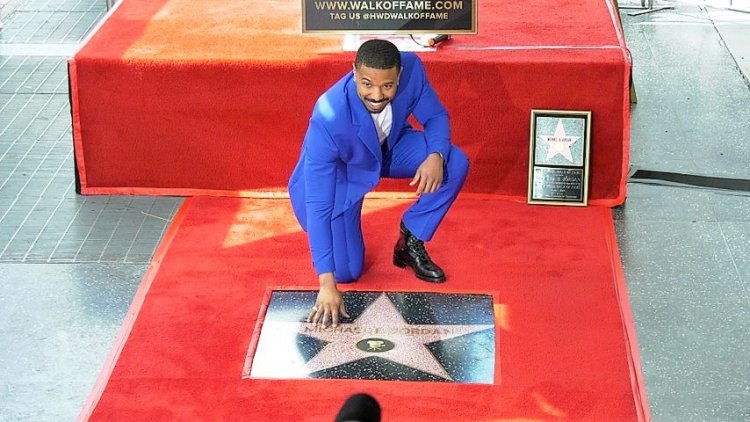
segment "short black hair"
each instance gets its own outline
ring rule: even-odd
[[[401,57],[398,48],[392,43],[388,41],[380,39],[373,39],[365,42],[359,47],[355,60],[355,66],[358,70],[362,65],[376,69],[390,69],[394,67],[401,68]]]

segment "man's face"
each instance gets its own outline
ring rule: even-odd
[[[399,68],[395,67],[388,69],[376,69],[361,65],[358,69],[355,64],[354,73],[358,96],[363,102],[365,106],[370,113],[377,113],[381,112],[396,94],[400,70]]]

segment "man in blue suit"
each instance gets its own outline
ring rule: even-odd
[[[361,275],[364,262],[364,244],[361,226],[361,210],[365,194],[373,189],[382,177],[411,179],[410,185],[415,186],[418,199],[402,216],[399,238],[394,249],[393,263],[401,268],[411,267],[418,278],[430,282],[445,282],[445,273],[430,258],[424,247],[424,241],[429,241],[461,189],[468,171],[468,161],[465,154],[451,143],[448,114],[429,83],[421,60],[414,53],[400,53],[392,43],[384,40],[368,40],[358,49],[352,72],[346,75],[323,94],[316,103],[303,144],[300,158],[289,181],[289,192],[295,214],[303,229],[307,231],[314,267],[319,278],[320,288],[315,305],[309,315],[309,320],[324,326],[330,321],[336,327],[340,316],[348,317],[344,302],[335,284],[354,281]],[[411,114],[424,127],[423,131],[414,130],[407,120]]]

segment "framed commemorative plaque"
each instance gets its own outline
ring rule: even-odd
[[[528,204],[545,204],[579,206],[587,206],[588,194],[591,111],[540,110],[534,108],[531,112],[529,176],[528,187]]]

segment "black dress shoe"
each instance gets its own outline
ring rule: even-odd
[[[444,271],[431,260],[424,246],[424,242],[415,237],[405,226],[402,221],[401,225],[400,236],[394,248],[393,264],[401,268],[409,266],[414,270],[417,277],[422,280],[435,283],[442,283],[446,280]]]

